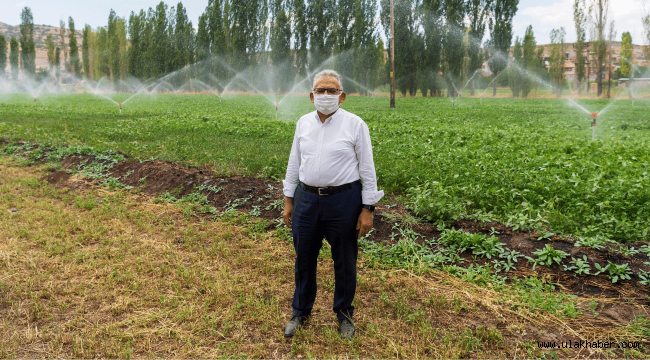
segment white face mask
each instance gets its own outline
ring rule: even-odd
[[[340,95],[326,95],[324,94],[320,95],[314,94],[314,104],[316,108],[319,112],[323,114],[328,115],[333,113],[339,109],[339,99]]]

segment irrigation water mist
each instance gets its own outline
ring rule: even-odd
[[[88,92],[115,105],[120,112],[127,107],[131,101],[139,96],[153,96],[157,94],[204,94],[217,97],[222,101],[236,94],[254,94],[262,96],[269,105],[269,110],[274,108],[276,119],[282,109],[290,110],[293,106],[293,101],[308,101],[307,96],[297,97],[291,95],[306,94],[310,92],[314,74],[325,68],[333,68],[341,73],[345,90],[367,94],[374,97],[373,84],[369,85],[345,75],[345,67],[351,53],[345,52],[328,58],[314,68],[306,68],[302,75],[295,68],[284,66],[275,67],[269,64],[252,66],[237,70],[221,58],[215,57],[190,65],[161,77],[142,81],[134,78],[118,79],[111,80],[106,76],[97,81],[83,80],[67,73],[57,73],[50,76],[42,76],[39,80],[20,74],[17,80],[0,79],[0,93],[27,93],[36,101],[41,93],[64,94],[79,92]],[[555,91],[558,89],[536,74],[511,62],[509,68],[519,74],[521,79],[533,83],[535,88],[540,87]],[[454,109],[462,94],[483,69],[478,69],[464,83],[456,81],[447,73],[446,85],[454,89],[456,96],[450,98]],[[580,103],[573,96],[576,90],[568,87],[570,94],[566,101],[569,106],[578,108],[582,112],[591,116],[595,109]],[[507,71],[500,71],[478,95],[482,104],[484,93]],[[615,104],[622,96],[609,100],[605,107],[598,111],[598,117],[601,117]],[[631,83],[626,92],[634,92],[634,84]],[[498,52],[494,56],[506,58]],[[440,76],[437,81],[445,81]],[[637,67],[633,66],[634,71],[638,71]]]

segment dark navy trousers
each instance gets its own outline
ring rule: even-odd
[[[335,194],[322,196],[306,191],[300,183],[296,189],[293,200],[294,208],[292,223],[293,240],[296,253],[295,272],[295,282],[296,286],[293,301],[293,316],[309,316],[313,307],[317,291],[317,280],[316,275],[317,261],[323,238],[329,242],[334,263],[335,279],[333,310],[339,320],[352,317],[354,309],[352,305],[356,289],[356,265],[358,253],[358,249],[356,224],[362,208],[361,184]]]

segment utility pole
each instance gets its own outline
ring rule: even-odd
[[[395,108],[395,60],[394,47],[395,49],[394,38],[395,34],[394,27],[394,9],[393,0],[390,0],[390,25],[391,29],[390,48],[390,59],[391,63],[390,72],[390,108]]]

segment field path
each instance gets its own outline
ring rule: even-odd
[[[239,221],[206,221],[179,205],[153,202],[151,196],[93,186],[78,190],[55,187],[39,180],[49,172],[43,165],[26,167],[11,159],[0,156],[0,332],[2,357],[214,358],[219,357],[292,358],[376,357],[383,358],[438,358],[537,357],[549,352],[538,348],[537,341],[556,341],[608,339],[642,341],[630,325],[632,312],[648,319],[646,308],[612,299],[576,299],[577,308],[585,310],[570,318],[527,306],[521,295],[495,292],[488,286],[480,287],[436,270],[418,275],[408,270],[388,270],[369,266],[364,256],[360,256],[356,322],[358,335],[351,343],[339,339],[331,307],[334,269],[325,249],[319,261],[319,289],[313,320],[292,341],[282,338],[283,325],[289,320],[293,281],[294,254],[291,244],[249,218],[246,223]],[[552,350],[561,357],[604,357],[604,350],[566,349]],[[590,300],[595,301],[600,317],[588,312]],[[644,357],[643,353],[626,352],[629,356]],[[622,357],[622,350],[615,350],[614,357]],[[66,181],[85,182],[75,176]]]

